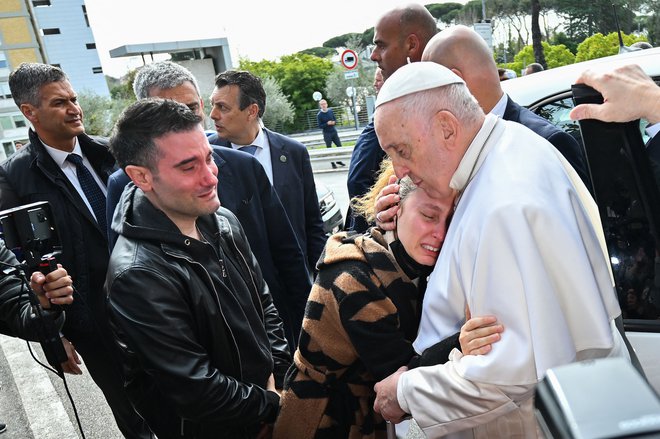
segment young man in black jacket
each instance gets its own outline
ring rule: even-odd
[[[110,317],[115,337],[122,349],[124,369],[127,375],[127,392],[133,404],[159,438],[254,438],[268,431],[278,412],[279,396],[275,389],[281,387],[284,375],[291,361],[280,318],[240,224],[232,213],[221,207],[217,193],[217,169],[211,148],[199,123],[201,119],[186,106],[171,100],[145,99],[128,107],[118,121],[110,143],[111,151],[132,182],[122,194],[112,226],[119,235],[111,256],[106,284]]]

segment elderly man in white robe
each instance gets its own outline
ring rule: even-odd
[[[376,101],[375,128],[383,149],[390,155],[398,178],[406,175],[435,198],[455,197],[455,212],[426,292],[419,333],[414,345],[419,353],[445,337],[457,332],[465,319],[466,306],[473,315],[495,315],[506,329],[487,355],[463,355],[455,349],[446,364],[399,371],[376,385],[375,408],[386,419],[396,423],[409,413],[429,438],[450,435],[454,437],[535,437],[539,434],[533,415],[534,389],[549,368],[585,359],[612,356],[629,357],[623,340],[612,320],[620,315],[596,204],[577,175],[551,144],[522,125],[484,114],[459,77],[441,65],[421,61],[400,68],[385,83]]]

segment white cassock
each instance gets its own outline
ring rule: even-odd
[[[460,193],[456,210],[426,292],[419,333],[414,345],[418,352],[457,332],[464,321],[465,305],[469,306],[473,316],[495,315],[505,328],[500,341],[494,344],[491,352],[482,356],[464,356],[454,349],[447,364],[415,369],[402,374],[396,391],[401,408],[412,415],[430,439],[454,433],[453,437],[536,437],[537,431],[533,415],[533,399],[535,386],[549,368],[588,358],[629,355],[612,320],[621,313],[616,299],[596,205],[577,175],[550,143],[522,125],[488,115],[481,129],[468,149],[452,179],[451,186]]]

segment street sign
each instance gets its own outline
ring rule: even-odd
[[[354,96],[356,91],[355,87],[351,86],[350,86],[346,88],[346,94],[348,97],[352,97]]]
[[[346,71],[348,72],[344,72],[345,79],[355,79],[359,77],[359,72],[357,71]]]
[[[358,62],[358,58],[356,52],[350,49],[346,49],[341,55],[341,64],[347,69],[351,70],[357,67]]]
[[[322,95],[319,91],[315,91],[312,96],[315,101],[320,101],[322,99]]]
[[[492,50],[493,45],[492,36],[492,28],[491,23],[487,22],[486,23],[480,22],[482,23],[474,23],[473,26],[475,32],[479,34],[486,42],[488,46]]]

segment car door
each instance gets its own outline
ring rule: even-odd
[[[577,122],[570,120],[568,115],[574,104],[571,92],[567,91],[549,97],[530,108],[578,139],[581,143],[590,174],[594,197],[598,205],[616,286],[616,291],[622,311],[626,333],[640,360],[648,379],[656,390],[660,392],[660,239],[660,193],[659,189],[660,167],[651,159],[645,146],[646,139],[640,135],[645,122],[636,122],[631,131],[630,125],[601,123],[594,128],[581,131]],[[630,135],[635,130],[637,135]]]

